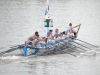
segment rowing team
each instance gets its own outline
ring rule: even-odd
[[[60,45],[60,43],[64,42],[64,40],[70,41],[71,40],[76,37],[77,33],[74,29],[75,28],[80,26],[82,24],[75,25],[77,26],[72,26],[72,23],[69,23],[69,27],[68,30],[64,31],[59,33],[59,30],[57,29],[55,29],[55,33],[53,35],[52,30],[49,30],[49,32],[47,32],[47,37],[43,36],[44,37],[40,37],[38,32],[36,30],[35,34],[29,37],[28,38],[25,42],[25,45],[28,46],[29,45],[33,47],[34,48],[46,48],[51,47],[55,45]]]

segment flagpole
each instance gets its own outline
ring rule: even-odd
[[[45,30],[44,30],[46,33],[46,35],[49,30],[53,30],[53,22],[52,18],[51,18],[49,13],[50,9],[49,4],[49,0],[47,0],[46,5],[47,3],[47,6],[45,12],[44,25]]]
[[[47,4],[49,4],[49,0],[47,0]]]

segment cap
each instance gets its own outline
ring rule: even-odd
[[[52,30],[48,30],[51,32],[52,32]]]
[[[50,32],[47,32],[47,34],[50,34]]]

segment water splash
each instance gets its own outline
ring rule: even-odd
[[[1,60],[12,59],[10,60],[15,60],[20,58],[20,56],[16,56],[15,55],[11,56],[4,56],[0,57]]]
[[[94,50],[90,50],[92,51],[88,51],[83,55],[90,56],[96,56],[96,51]]]

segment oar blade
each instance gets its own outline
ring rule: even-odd
[[[9,53],[18,49],[22,48],[22,46],[20,44],[19,46],[17,45],[16,47],[12,47],[12,48],[7,50],[7,51],[0,52],[0,55],[2,55],[6,53]]]

